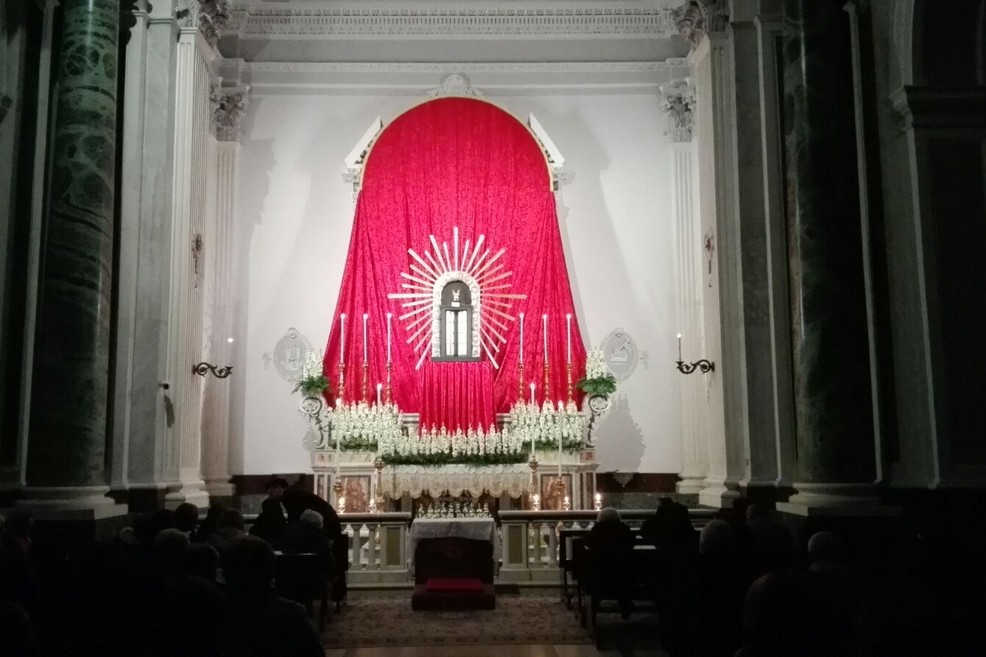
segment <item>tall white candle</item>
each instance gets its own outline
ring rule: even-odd
[[[532,381],[532,383],[530,383],[531,401],[532,406],[536,403],[535,396],[535,385]]]
[[[392,363],[391,354],[391,329],[392,313],[386,313],[387,325],[387,363]]]
[[[345,342],[345,326],[346,314],[342,312],[340,319],[340,364],[344,364]]]
[[[522,311],[519,315],[520,341],[519,348],[519,360],[520,364],[523,364],[524,354],[524,319],[525,315]]]
[[[678,352],[678,361],[682,361],[681,350],[681,333],[677,334]]]
[[[544,361],[547,365],[548,361],[548,315],[544,313],[543,318],[543,331],[544,353]]]
[[[567,313],[566,316],[567,349],[567,358],[566,363],[570,365],[572,361],[571,331],[571,320],[572,316],[571,313]]]
[[[366,363],[368,362],[368,314],[364,312],[363,317],[363,362]]]
[[[377,383],[376,386],[376,400],[378,407],[381,403],[381,394],[383,386],[382,383]]]

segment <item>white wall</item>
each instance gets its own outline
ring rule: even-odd
[[[385,124],[424,98],[385,96],[265,96],[253,99],[242,143],[235,266],[236,332],[230,450],[232,474],[309,471],[309,456],[301,446],[307,424],[297,411],[298,398],[271,365],[265,369],[263,358],[291,326],[308,336],[316,348],[324,348],[341,280],[353,215],[352,189],[340,177],[341,162],[374,117],[381,116]],[[521,119],[534,112],[565,157],[575,176],[559,195],[559,216],[577,308],[587,344],[597,346],[613,328],[624,328],[648,357],[619,388],[612,412],[600,426],[599,471],[677,472],[680,468],[679,413],[672,363],[675,359],[671,192],[664,118],[657,95],[593,96],[488,97]]]

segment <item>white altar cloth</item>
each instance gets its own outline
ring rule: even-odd
[[[403,465],[386,467],[381,476],[381,492],[391,497],[400,497],[405,491],[416,495],[423,491],[430,491],[435,497],[447,489],[454,497],[467,489],[476,498],[486,489],[496,497],[505,491],[514,498],[528,492],[531,473],[529,466],[525,463],[513,464],[477,466],[472,465],[456,464],[437,466],[421,466]]]
[[[499,542],[497,538],[496,526],[492,518],[450,518],[430,519],[420,518],[413,521],[407,535],[407,552],[409,560],[413,567],[415,549],[419,541],[423,539],[445,537],[455,537],[489,541],[493,544],[494,562],[498,561],[499,555]]]

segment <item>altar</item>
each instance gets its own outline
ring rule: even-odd
[[[554,193],[557,180],[543,132],[536,137],[523,123],[489,102],[455,96],[435,99],[411,108],[353,148],[351,165],[357,198],[349,251],[325,350],[307,365],[297,388],[303,393],[302,410],[312,423],[310,446],[316,492],[344,512],[413,511],[413,499],[495,497],[499,509],[591,510],[596,504],[594,447],[591,420],[600,408],[587,403],[585,382],[613,383],[599,356],[586,352],[568,274]]]

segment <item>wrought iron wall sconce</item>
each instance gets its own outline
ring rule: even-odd
[[[698,369],[704,374],[715,370],[714,364],[715,363],[705,359],[701,359],[691,363],[686,363],[680,360],[676,361],[676,364],[678,371],[684,374],[689,374]]]
[[[200,376],[205,377],[207,373],[211,372],[213,376],[220,379],[224,379],[230,376],[233,368],[231,365],[223,366],[218,366],[205,362],[201,362],[193,365],[192,372]]]
[[[684,374],[690,374],[698,369],[704,374],[715,370],[714,363],[706,359],[702,359],[689,363],[685,363],[682,359],[681,339],[682,335],[677,333],[678,359],[676,365],[678,371]]]

